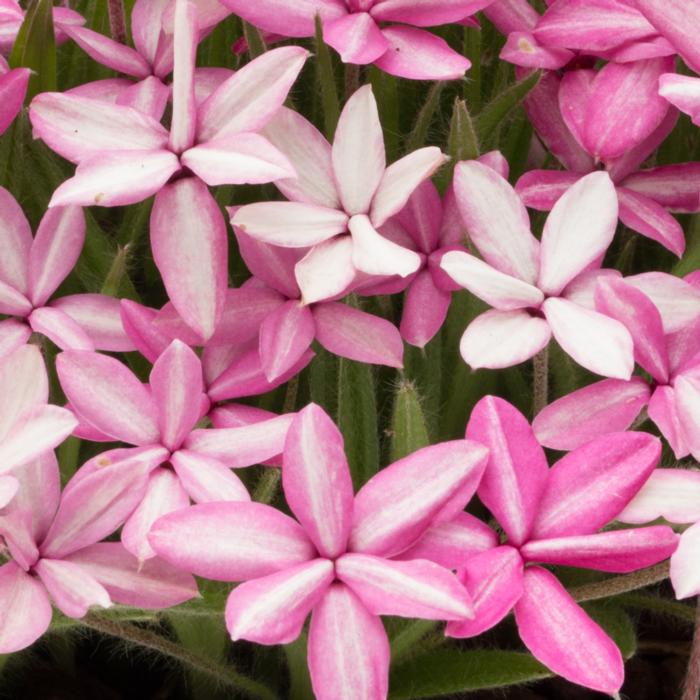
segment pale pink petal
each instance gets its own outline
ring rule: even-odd
[[[313,317],[316,328],[316,338],[321,345],[334,354],[361,362],[397,367],[403,367],[403,345],[399,331],[393,324],[386,320],[339,302],[326,302],[313,307]]]
[[[691,162],[662,166],[643,170],[627,176],[621,183],[626,191],[632,191],[654,200],[658,204],[667,209],[678,212],[696,212],[700,206],[700,189],[697,184],[700,173],[700,162]]]
[[[659,80],[659,94],[668,102],[690,116],[694,124],[698,125],[700,122],[700,79],[693,77],[669,73],[661,76]]]
[[[406,292],[400,326],[400,332],[403,339],[410,344],[422,348],[437,334],[446,318],[451,300],[451,293],[443,290],[434,284],[432,271],[427,270],[421,270],[411,283]]]
[[[79,324],[66,314],[58,309],[50,307],[41,307],[35,309],[27,319],[33,331],[45,336],[61,349],[82,350],[95,350],[94,346],[91,340]]]
[[[120,92],[115,100],[116,104],[132,107],[150,116],[160,122],[170,99],[171,89],[154,76],[150,76],[146,79],[130,85]]]
[[[469,60],[452,49],[444,39],[426,31],[407,26],[390,26],[382,29],[382,34],[389,44],[388,50],[373,63],[378,67],[394,76],[419,80],[446,80],[461,79],[472,64]]]
[[[198,111],[197,139],[199,143],[230,134],[259,130],[267,124],[284,102],[291,87],[309,55],[307,50],[298,46],[287,46],[268,51],[249,63],[222,84],[201,106]]]
[[[463,334],[460,343],[460,353],[465,362],[475,369],[482,368],[497,369],[513,366],[531,358],[548,344],[551,336],[549,325],[544,319],[531,315],[523,310],[507,311],[493,310],[482,314],[472,321]]]
[[[141,562],[126,551],[119,542],[102,542],[84,548],[66,557],[66,561],[75,563],[85,572],[104,586],[113,602],[140,608],[155,609],[171,607],[198,596],[197,585],[192,576],[173,567],[159,558],[155,558]]]
[[[212,93],[224,82],[235,73],[228,68],[220,67],[195,67],[195,98],[197,107],[201,106]]]
[[[182,165],[190,169],[210,186],[226,184],[260,184],[274,181],[283,178],[294,178],[296,173],[294,168],[284,155],[264,137],[253,133],[238,133],[225,137],[217,138],[189,149],[181,157]]]
[[[603,434],[627,430],[643,407],[649,402],[651,391],[646,381],[637,377],[632,377],[630,381],[615,379],[606,379],[589,385],[568,394],[550,404],[537,414],[532,425],[538,440],[543,446],[553,449],[565,451],[572,450]]]
[[[32,233],[28,222],[21,208],[10,192],[0,186],[0,232],[2,236],[3,244],[0,250],[0,280],[23,294],[27,294],[29,284],[28,271],[30,252],[32,245]]]
[[[679,222],[660,205],[651,198],[623,187],[618,187],[619,216],[623,224],[647,237],[660,243],[680,258],[685,250],[685,235]]]
[[[499,58],[522,67],[533,68],[543,68],[553,70],[566,66],[574,56],[574,53],[566,49],[550,47],[539,42],[531,32],[518,31],[508,34],[506,43],[500,51]]]
[[[365,12],[355,12],[324,23],[323,28],[323,38],[325,42],[336,50],[344,63],[365,64],[371,63],[381,56],[389,47],[389,43],[369,13]]]
[[[19,489],[20,485],[16,478],[10,475],[5,476],[0,476],[0,509],[5,508],[16,495]]]
[[[557,674],[577,684],[609,694],[617,692],[622,685],[624,677],[624,666],[620,650],[601,628],[574,601],[558,580],[549,572],[539,567],[527,568],[524,575],[524,592],[515,607],[515,618],[521,639],[536,658]]]
[[[565,299],[551,297],[544,302],[542,308],[553,335],[563,350],[582,366],[597,374],[608,377],[629,380],[634,368],[633,343],[630,333],[621,323],[598,312],[592,311]]]
[[[628,432],[601,436],[569,453],[552,467],[534,524],[533,537],[540,539],[593,533],[616,517],[639,490],[657,465],[661,451],[661,444],[659,439],[646,433]]]
[[[357,272],[353,264],[353,253],[355,246],[352,236],[336,236],[313,247],[309,253],[296,264],[295,269],[296,280],[302,293],[302,301],[306,304],[310,304],[334,297],[344,292],[355,279]]]
[[[688,456],[689,450],[678,411],[675,390],[670,386],[657,386],[653,392],[647,408],[649,417],[657,426],[668,443],[678,460]]]
[[[580,175],[568,171],[532,170],[521,176],[515,186],[515,190],[527,207],[543,211],[549,211],[566,191],[580,179]]]
[[[26,648],[44,634],[51,622],[52,610],[46,590],[40,582],[26,573],[15,563],[11,561],[0,567],[0,653],[7,654]],[[387,650],[387,667],[388,665],[388,648]]]
[[[315,245],[347,230],[348,217],[344,212],[316,205],[296,202],[260,202],[254,204],[246,205],[237,210],[231,219],[231,223],[250,236],[267,243],[291,247],[303,247]]]
[[[26,323],[20,322],[15,319],[10,318],[0,321],[0,360],[18,348],[27,343],[31,335],[31,330]]]
[[[191,0],[174,0],[173,51],[174,62],[172,92],[172,114],[170,131],[169,148],[177,153],[181,153],[193,145],[197,123],[197,109],[195,101],[194,80],[194,73],[199,35],[197,4]]]
[[[162,189],[156,198],[151,214],[150,225],[151,245],[155,262],[161,274],[170,299],[184,321],[206,341],[212,336],[223,310],[228,279],[228,245],[225,221],[216,202],[202,181],[196,178],[183,178]]]
[[[670,576],[677,599],[681,599],[696,595],[700,592],[700,567],[698,567],[698,552],[700,548],[700,523],[695,523],[682,534],[678,548],[671,558]]]
[[[21,317],[27,316],[31,312],[32,306],[30,301],[21,293],[7,283],[0,281],[0,314],[14,315]]]
[[[350,537],[349,547],[352,551],[389,556],[401,552],[415,543],[442,513],[447,505],[461,511],[475,491],[487,462],[487,451],[482,445],[466,440],[458,440],[441,443],[423,448],[383,469],[366,483],[355,497],[353,528]],[[450,502],[457,495],[461,503]]]
[[[21,109],[26,95],[27,88],[31,74],[30,70],[26,68],[16,68],[4,74],[0,73],[0,116],[0,134],[4,133],[10,126]]]
[[[681,434],[690,453],[697,459],[700,455],[700,378],[692,375],[681,375],[676,377],[674,387],[676,402],[675,406],[681,429]]]
[[[134,83],[132,80],[119,78],[111,78],[84,83],[68,90],[63,94],[73,95],[101,100],[115,105],[120,96],[127,90],[134,87]],[[126,106],[135,106],[130,104]]]
[[[73,162],[79,162],[91,156],[103,155],[109,151],[150,151],[164,148],[168,140],[168,132],[153,118],[133,108],[100,102],[86,97],[57,93],[42,93],[33,100],[29,111],[35,136],[42,139],[50,148]]]
[[[267,575],[310,560],[316,556],[315,549],[298,523],[270,506],[251,502],[219,502],[200,504],[165,516],[155,523],[149,535],[150,544],[162,558],[181,569],[213,580],[240,581]]]
[[[449,621],[445,631],[446,636],[461,638],[474,637],[496,625],[510,612],[523,593],[524,564],[517,550],[508,546],[501,546],[477,555],[468,560],[458,572],[458,577],[472,597],[475,617],[471,620]]]
[[[216,501],[250,501],[250,496],[245,486],[238,476],[217,459],[186,450],[179,450],[171,456],[171,463],[180,480],[182,486],[194,502],[201,503]]]
[[[528,539],[548,477],[548,466],[544,451],[537,441],[527,419],[514,407],[505,400],[492,396],[487,396],[480,400],[473,409],[466,431],[467,438],[489,447],[489,460],[478,490],[479,497],[503,528],[511,541],[516,545],[520,545]]]
[[[30,410],[46,404],[49,398],[48,378],[42,354],[36,345],[21,345],[10,353],[4,356],[0,365],[0,395],[4,397],[0,404],[0,438],[6,439],[12,428],[20,419],[24,419]]]
[[[470,238],[488,263],[500,271],[529,283],[536,282],[539,259],[539,244],[530,232],[528,216],[524,205],[508,182],[492,169],[476,161],[460,162],[456,167],[454,185],[458,207],[469,233]]]
[[[72,405],[82,417],[99,430],[119,440],[137,445],[144,445],[157,442],[159,438],[155,407],[149,392],[124,364],[111,357],[88,351],[65,351],[56,358],[56,368],[63,390]]]
[[[397,22],[428,27],[456,22],[483,9],[489,4],[489,0],[423,0],[419,2],[412,0],[382,0],[372,8],[372,16],[381,21]]]
[[[333,583],[313,610],[309,632],[308,649],[308,661],[314,695],[319,700],[351,700],[359,697],[365,700],[383,700],[387,697],[390,656],[389,642],[384,627],[378,617],[370,613],[356,595],[345,584]]]
[[[179,161],[173,153],[162,150],[149,150],[145,151],[113,151],[88,157],[80,163],[74,176],[61,184],[54,192],[49,205],[54,206],[76,205],[85,206],[121,206],[139,202],[158,192],[180,168]]]
[[[227,628],[233,640],[244,639],[261,644],[286,644],[295,640],[300,634],[305,621],[314,606],[319,602],[334,579],[333,563],[326,559],[316,559],[242,584],[231,593],[227,601],[225,615]]]

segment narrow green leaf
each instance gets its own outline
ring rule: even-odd
[[[522,102],[538,83],[541,77],[541,71],[534,71],[523,79],[511,85],[486,104],[475,120],[475,128],[481,142],[485,142],[493,136],[511,112],[522,103]]]
[[[81,439],[70,435],[57,449],[57,455],[60,468],[61,480],[64,485],[74,474],[79,466],[79,457],[80,453]]]
[[[445,649],[410,658],[409,662],[394,669],[391,675],[389,699],[394,700],[410,700],[455,694],[467,691],[504,687],[546,678],[552,675],[550,671],[528,654],[518,652],[482,650],[467,651]]]
[[[243,31],[248,47],[248,52],[252,59],[256,58],[266,52],[266,45],[258,28],[244,21],[243,24]]]
[[[339,364],[338,357],[318,346],[314,348],[316,355],[311,362],[308,375],[309,379],[309,391],[311,400],[319,405],[330,415],[337,415],[337,395]]]
[[[416,620],[398,619],[396,622],[396,630],[394,634],[390,636],[391,652],[391,656],[392,664],[397,665],[401,663],[411,652],[428,634],[436,629],[440,623],[433,620]]]
[[[615,601],[624,606],[634,609],[647,611],[674,617],[678,620],[684,621],[690,625],[694,624],[696,615],[695,607],[684,603],[665,599],[655,595],[642,593],[626,593],[616,597]]]
[[[482,45],[482,32],[481,28],[469,27],[465,27],[464,32],[464,44],[466,57],[470,60],[472,65],[468,72],[464,85],[463,94],[469,105],[472,111],[477,112],[481,106],[481,67]]]
[[[398,388],[395,396],[391,424],[391,437],[390,458],[393,462],[429,444],[430,442],[426,423],[417,389],[411,381],[403,381]]]
[[[675,265],[672,270],[673,275],[683,276],[700,268],[700,214],[694,214],[690,219],[690,224],[688,227],[686,235],[686,250],[684,255]]]
[[[127,275],[127,270],[129,254],[129,245],[118,248],[109,271],[105,279],[101,288],[100,293],[107,296],[118,297],[124,279]]]
[[[13,47],[10,57],[9,62],[12,67],[27,67],[33,71],[27,93],[27,104],[37,93],[56,90],[57,83],[56,56],[56,50],[52,12],[53,8],[51,0],[33,0],[26,13]]]
[[[454,104],[448,139],[448,152],[455,163],[463,160],[476,159],[480,154],[480,149],[479,142],[475,127],[465,101],[456,99]]]
[[[403,96],[406,88],[404,80],[399,93],[399,79],[371,65],[369,69],[369,79],[377,104],[384,135],[385,146],[388,162],[394,162],[400,155],[399,148],[401,139],[400,112],[400,96]]]
[[[425,100],[419,112],[414,126],[406,141],[406,152],[409,153],[425,145],[429,129],[440,103],[440,97],[446,85],[442,80],[434,83],[428,92]]]
[[[321,21],[318,14],[315,19],[315,36],[317,79],[320,86],[325,130],[325,134],[328,139],[332,140],[339,119],[340,109],[335,76],[330,52],[324,41]]]
[[[295,641],[284,646],[284,650],[286,657],[290,680],[289,700],[314,700],[315,697],[313,693],[307,660],[307,651],[308,635],[304,631]]]
[[[589,614],[608,634],[618,646],[623,657],[628,660],[635,654],[637,647],[636,631],[633,622],[625,611],[613,604],[598,603],[600,604],[584,604],[584,607]]]

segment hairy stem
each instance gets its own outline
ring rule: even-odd
[[[697,605],[696,612],[695,627],[688,665],[687,673],[683,689],[682,700],[697,700],[700,696],[700,605]]]
[[[250,696],[262,700],[277,700],[274,692],[264,685],[238,672],[228,665],[219,665],[206,658],[194,654],[175,643],[155,633],[128,623],[119,622],[94,613],[89,613],[80,621],[83,625],[100,632],[157,652],[165,656],[176,660],[211,677],[222,684],[233,686]]]
[[[360,83],[360,66],[355,64],[345,64],[345,99],[346,101],[358,90]]]
[[[646,569],[629,574],[609,578],[605,580],[572,588],[568,591],[576,601],[582,602],[606,598],[642,588],[663,581],[669,577],[669,563],[666,561]]]
[[[108,12],[111,37],[117,42],[125,44],[127,35],[126,30],[123,0],[108,0]]]
[[[548,403],[548,346],[545,346],[542,350],[533,357],[533,415],[537,415]]]

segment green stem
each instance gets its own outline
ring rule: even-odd
[[[654,566],[629,574],[609,578],[605,580],[572,588],[568,591],[576,601],[582,602],[606,598],[639,589],[666,580],[669,575],[669,562],[665,561]]]
[[[537,415],[548,403],[548,346],[545,346],[541,351],[534,356],[533,361],[533,415]]]
[[[127,38],[124,11],[123,0],[108,0],[108,10],[110,30],[111,36],[116,42],[124,44]]]

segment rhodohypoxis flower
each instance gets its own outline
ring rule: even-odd
[[[471,599],[449,570],[426,560],[397,561],[391,558],[410,547],[435,521],[449,519],[461,510],[474,492],[486,463],[487,449],[470,441],[453,441],[424,448],[387,467],[369,480],[355,496],[340,432],[320,407],[311,404],[297,414],[290,428],[285,445],[282,478],[285,497],[296,520],[269,506],[257,503],[216,503],[200,505],[161,518],[151,531],[150,542],[159,555],[180,568],[216,580],[245,582],[231,592],[226,607],[226,625],[232,637],[267,644],[290,643],[300,634],[306,618],[311,612],[308,661],[315,695],[321,700],[344,698],[385,699],[388,685],[389,643],[378,615],[458,620],[471,617]]]
[[[442,257],[441,266],[455,281],[495,308],[479,316],[468,326],[461,340],[460,351],[465,361],[473,367],[501,368],[514,365],[530,358],[547,345],[552,335],[566,352],[585,368],[605,376],[629,379],[634,367],[632,338],[623,324],[585,306],[585,289],[595,282],[598,273],[595,269],[613,238],[617,220],[617,200],[613,184],[606,172],[591,173],[574,184],[556,203],[546,222],[541,243],[530,233],[527,211],[513,188],[494,170],[474,160],[457,164],[454,182],[457,203],[472,242],[485,260],[460,251],[448,252]]]
[[[680,418],[676,395],[676,384],[688,375],[693,375],[700,366],[700,294],[690,283],[670,275],[652,272],[628,278],[624,280],[611,276],[599,279],[595,293],[596,305],[600,311],[624,324],[633,337],[635,361],[650,375],[650,382],[641,377],[634,377],[629,381],[610,379],[600,381],[568,394],[543,409],[534,420],[533,427],[540,443],[553,449],[570,450],[599,435],[627,429],[645,405],[651,418],[668,441],[676,457],[680,459],[690,453],[689,443],[700,430],[700,415],[689,414],[684,427]],[[651,294],[669,301],[659,309],[654,303]]]
[[[161,515],[189,505],[190,498],[196,502],[250,499],[247,489],[230,468],[254,465],[280,454],[292,415],[279,416],[247,426],[217,429],[195,429],[196,423],[209,411],[209,402],[203,391],[202,367],[199,358],[190,348],[179,341],[174,341],[156,361],[146,386],[125,366],[114,358],[87,351],[67,351],[57,355],[56,366],[61,385],[72,409],[81,421],[77,434],[92,440],[121,441],[138,447],[131,450],[119,449],[98,455],[81,470],[88,473],[98,470],[106,461],[148,449],[154,454],[151,472],[141,491],[140,498],[130,513],[122,533],[123,545],[141,561],[155,556],[146,539],[151,524]]]
[[[7,509],[0,511],[0,535],[4,540],[10,560],[0,567],[0,653],[8,653],[28,647],[48,629],[52,616],[51,601],[63,614],[73,618],[82,618],[92,606],[109,607],[113,601],[145,608],[170,607],[196,596],[197,588],[193,578],[162,561],[154,560],[139,569],[137,560],[125,551],[119,543],[99,543],[118,528],[138,500],[149,471],[148,455],[143,454],[103,468],[88,475],[76,475],[61,494],[58,464],[52,452],[17,471],[16,475],[20,483],[19,493]]]
[[[0,236],[4,252],[0,260],[0,313],[15,317],[0,321],[0,347],[5,348],[19,345],[27,341],[33,331],[44,335],[61,348],[131,351],[134,347],[122,328],[119,300],[105,295],[88,293],[68,295],[49,302],[51,296],[74,267],[80,255],[85,237],[85,222],[82,210],[74,206],[51,208],[43,217],[33,239],[28,220],[16,201],[8,191],[0,187]]]
[[[616,433],[593,441],[562,458],[551,468],[525,417],[504,400],[488,395],[477,404],[467,425],[467,437],[490,447],[489,461],[477,493],[506,533],[506,543],[469,559],[458,575],[474,599],[475,615],[474,619],[447,623],[447,636],[472,637],[493,626],[513,608],[521,639],[537,659],[568,680],[607,693],[617,692],[623,683],[624,667],[618,647],[572,598],[551,572],[537,564],[571,566],[623,574],[652,565],[670,556],[678,545],[678,536],[667,526],[597,532],[618,515],[654,471],[662,448],[658,439],[645,433]]]
[[[395,275],[406,277],[416,271],[421,263],[420,256],[382,236],[376,229],[401,210],[417,186],[433,174],[447,159],[436,146],[421,148],[387,167],[383,135],[376,102],[370,85],[358,89],[347,102],[341,114],[332,147],[310,122],[290,110],[284,110],[268,125],[265,134],[289,159],[299,173],[299,178],[278,180],[274,183],[291,202],[263,202],[243,206],[236,210],[231,220],[233,225],[261,241],[280,246],[312,249],[296,265],[296,278],[305,304],[334,297],[347,289],[359,273],[382,276]]]
[[[196,7],[189,0],[178,0],[175,8],[173,110],[170,132],[148,115],[132,107],[99,101],[78,95],[45,93],[34,99],[29,110],[35,134],[63,157],[79,164],[75,174],[55,191],[50,206],[71,204],[112,206],[135,203],[157,193],[151,216],[150,232],[153,255],[169,296],[183,319],[205,339],[211,337],[222,312],[227,284],[227,230],[219,208],[205,185],[259,183],[296,175],[288,161],[271,143],[257,133],[276,114],[309,53],[300,47],[286,47],[267,52],[222,83],[203,103],[197,106],[194,89],[194,64],[198,37]]]
[[[243,0],[221,0],[225,5],[245,20],[268,32],[287,37],[302,37],[313,36],[315,15],[321,16],[324,41],[338,51],[343,62],[363,65],[372,63],[386,72],[404,78],[428,80],[447,80],[461,77],[471,64],[464,56],[456,52],[442,39],[418,27],[429,27],[460,21],[490,4],[494,0],[437,0],[430,2],[417,3],[413,0],[308,0],[292,3],[281,3],[276,0],[258,0],[253,3]]]
[[[17,493],[23,465],[61,443],[76,428],[77,422],[70,412],[63,408],[48,404],[49,390],[47,372],[39,348],[23,345],[8,353],[3,353],[0,362],[0,440],[0,508],[4,507]]]
[[[25,97],[31,71],[25,68],[10,69],[5,59],[0,55],[0,135],[5,132],[11,124],[22,107]]]

